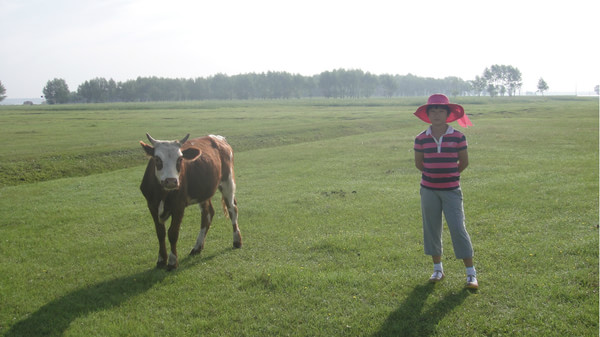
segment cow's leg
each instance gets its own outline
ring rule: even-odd
[[[159,244],[159,248],[157,264],[156,263],[157,268],[165,268],[167,264],[167,255],[165,239],[166,235],[166,231],[164,223],[158,222],[160,221],[155,221],[155,227],[158,240]]]
[[[205,239],[208,231],[211,225],[215,212],[210,199],[199,204],[201,211],[201,229],[198,235],[196,243],[193,249],[191,250],[190,255],[200,254],[204,247]]]
[[[177,212],[173,212],[172,217],[171,224],[168,231],[168,235],[171,248],[171,251],[168,258],[167,270],[172,270],[177,268],[178,266],[177,243],[179,234],[180,227],[184,212],[181,210]]]
[[[233,244],[234,248],[242,248],[242,239],[238,224],[238,214],[237,201],[235,197],[235,193],[236,187],[232,171],[228,178],[221,182],[219,189],[221,191],[223,200],[233,227]]]
[[[157,268],[165,268],[167,264],[167,253],[165,240],[166,236],[166,231],[164,223],[164,219],[159,216],[160,213],[162,213],[162,201],[159,206],[156,208],[149,204],[148,206],[151,214],[153,218],[155,224],[155,228],[159,245],[158,259],[156,264]]]

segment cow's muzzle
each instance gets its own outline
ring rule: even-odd
[[[167,178],[161,182],[163,188],[167,190],[173,190],[178,188],[179,187],[179,183],[177,178]]]

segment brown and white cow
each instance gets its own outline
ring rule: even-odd
[[[199,254],[204,247],[205,239],[215,212],[211,200],[217,189],[221,190],[223,206],[233,225],[233,246],[238,249],[243,245],[238,223],[238,212],[235,194],[236,187],[234,177],[232,148],[223,137],[214,135],[188,140],[189,134],[179,141],[166,141],[156,140],[146,133],[150,145],[140,142],[147,155],[151,157],[146,168],[140,189],[147,201],[147,205],[154,221],[159,244],[159,250],[157,267],[170,270],[178,267],[177,242],[185,208],[189,205],[199,204],[201,211],[201,229],[190,255]],[[167,256],[165,241],[166,232],[165,222],[171,216],[171,224],[168,230],[168,236],[172,252]]]

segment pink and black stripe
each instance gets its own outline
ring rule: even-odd
[[[458,168],[458,152],[467,148],[467,144],[466,137],[461,132],[454,130],[449,130],[449,132],[441,137],[441,142],[437,143],[433,136],[424,131],[415,138],[414,150],[418,152],[424,153],[424,168],[422,175],[421,186],[431,189],[440,190],[451,190],[460,187],[460,174]]]

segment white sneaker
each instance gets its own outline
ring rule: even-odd
[[[435,270],[437,271],[434,271],[429,280],[429,282],[435,283],[441,281],[444,277],[445,276],[443,272],[441,271]]]
[[[467,279],[466,288],[473,289],[478,289],[478,283],[477,279],[475,275],[467,275]]]

